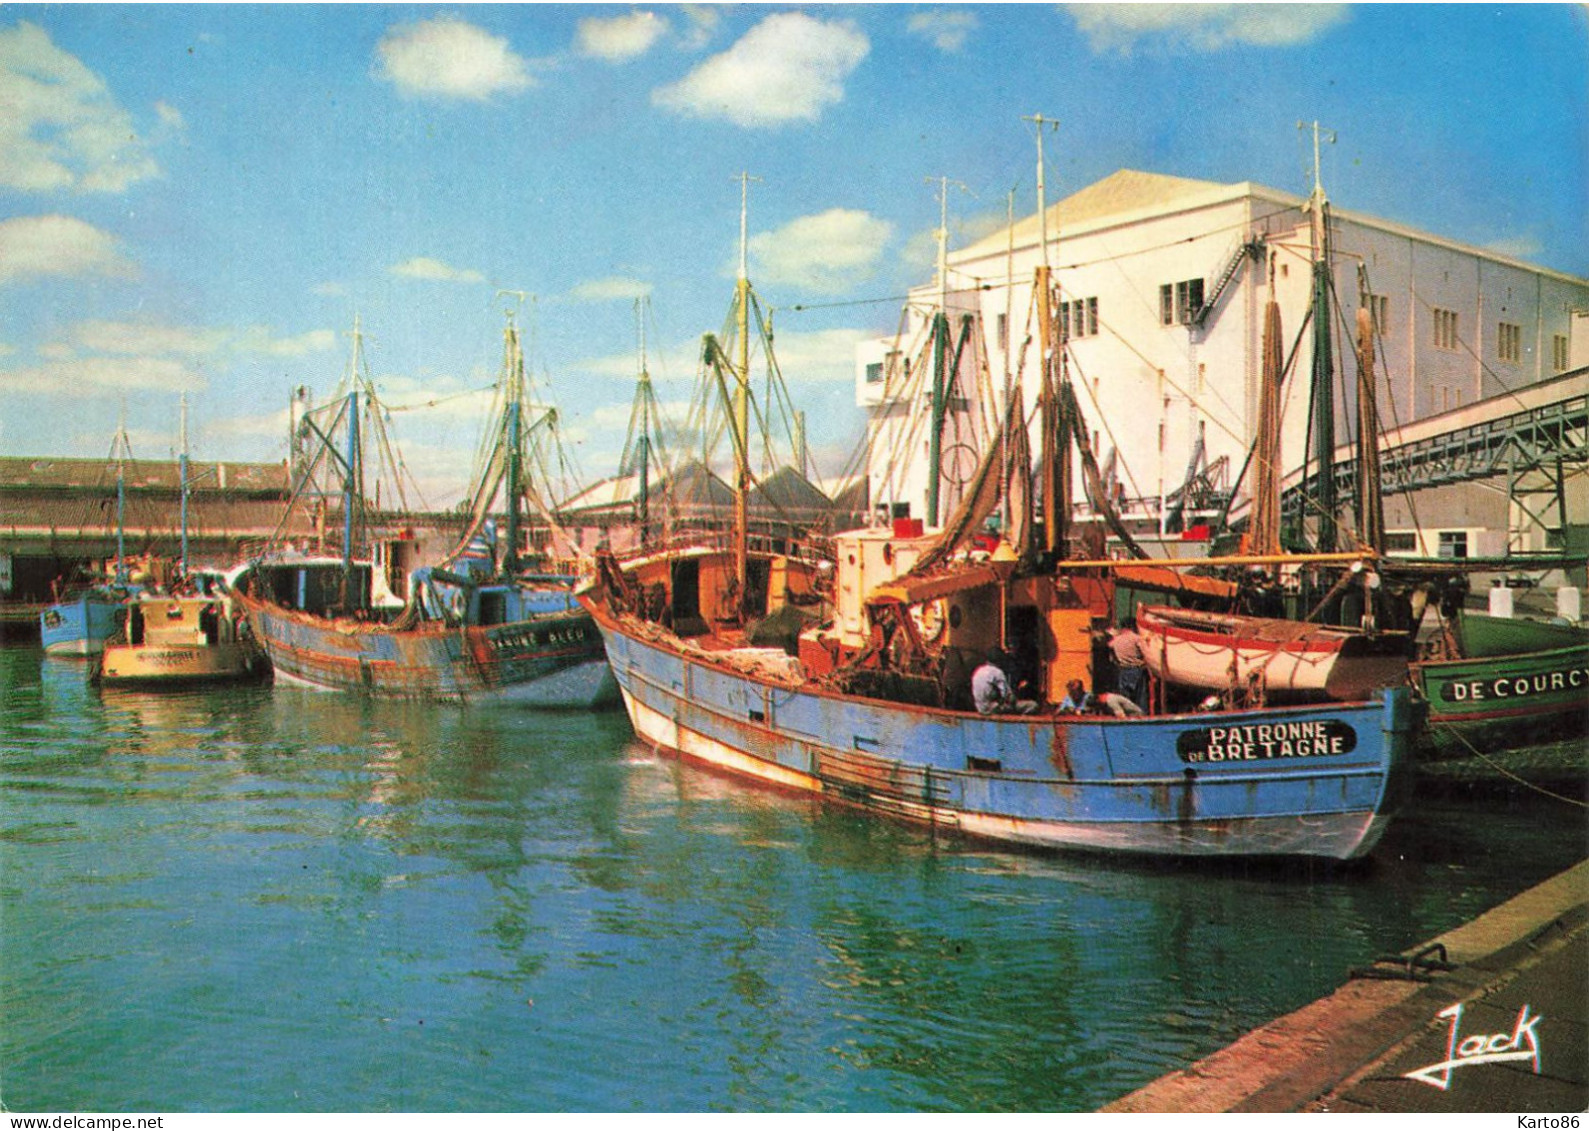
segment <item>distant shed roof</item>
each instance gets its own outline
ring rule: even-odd
[[[118,473],[114,460],[55,457],[0,457],[0,491],[113,491]],[[191,462],[189,466],[190,490],[205,492],[221,490],[231,494],[281,496],[287,489],[286,463]],[[132,490],[178,491],[181,483],[180,463],[169,460],[130,460],[124,466],[125,484]]]

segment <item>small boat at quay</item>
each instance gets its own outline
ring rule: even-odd
[[[243,682],[264,678],[269,672],[266,657],[225,590],[225,576],[214,570],[190,570],[188,507],[189,491],[186,400],[182,399],[180,477],[181,503],[181,552],[176,583],[167,590],[150,589],[131,596],[115,612],[115,633],[106,641],[93,675],[102,686],[161,688]]]
[[[1429,706],[1429,725],[1422,747],[1430,755],[1440,757],[1465,756],[1532,741],[1589,736],[1589,630],[1576,626],[1464,612],[1453,620],[1451,630],[1428,655],[1411,664],[1412,677]]]
[[[116,556],[113,572],[91,584],[79,587],[44,608],[39,614],[40,638],[46,655],[79,659],[95,657],[101,653],[107,640],[116,632],[122,603],[142,588],[132,584],[125,549],[126,461],[132,457],[124,424],[118,427],[111,453],[116,465]]]
[[[49,605],[40,614],[40,638],[46,655],[84,659],[98,655],[117,628],[117,619],[129,590],[97,585]]]
[[[174,687],[250,681],[264,678],[270,670],[264,653],[253,638],[240,612],[234,612],[224,594],[167,595],[150,593],[129,599],[122,607],[122,628],[106,644],[95,671],[97,680],[105,686]]]
[[[246,615],[279,680],[325,689],[388,697],[456,701],[496,700],[538,707],[590,708],[617,697],[598,632],[573,595],[574,576],[532,572],[521,565],[520,509],[533,490],[523,478],[526,434],[535,426],[555,423],[555,410],[545,410],[533,424],[525,421],[525,382],[517,329],[509,320],[506,361],[471,508],[472,521],[456,549],[436,567],[416,569],[408,580],[406,601],[393,596],[385,573],[371,559],[355,557],[354,529],[364,508],[357,479],[360,393],[374,394],[368,380],[358,381],[362,366],[357,332],[348,391],[321,437],[347,429],[346,454],[333,457],[342,474],[343,552],[339,556],[278,553],[255,560],[238,576],[234,599]],[[488,512],[500,486],[505,488],[507,523],[499,564]]]

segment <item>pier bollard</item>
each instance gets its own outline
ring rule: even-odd
[[[1489,591],[1489,616],[1503,618],[1512,618],[1514,608],[1514,595],[1511,588],[1502,584],[1493,586]]]
[[[1582,618],[1581,593],[1577,586],[1564,586],[1557,589],[1556,594],[1556,608],[1558,616],[1573,625],[1579,624]]]

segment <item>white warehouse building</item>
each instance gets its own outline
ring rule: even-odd
[[[1289,472],[1302,466],[1308,422],[1311,332],[1302,333],[1312,297],[1313,226],[1307,199],[1249,183],[1223,184],[1122,170],[948,257],[945,277],[913,292],[905,324],[897,338],[864,343],[857,356],[857,403],[868,412],[870,499],[893,514],[943,521],[986,443],[1003,388],[1019,372],[1029,413],[1038,389],[1038,360],[1023,343],[1036,332],[1028,313],[1045,231],[1067,337],[1066,366],[1101,463],[1111,456],[1111,490],[1140,526],[1164,530],[1189,470],[1199,471],[1205,495],[1234,489],[1256,433],[1261,382],[1263,313],[1273,281],[1288,359],[1281,466]],[[1563,398],[1589,389],[1589,281],[1332,206],[1333,291],[1344,309],[1367,305],[1378,327],[1377,407],[1385,430],[1513,399],[1519,391],[1559,383]],[[1539,529],[1518,543],[1518,519],[1505,494],[1465,484],[1385,500],[1392,550],[1494,557],[1512,546],[1540,550],[1570,542],[1565,529]],[[925,325],[941,302],[958,334],[965,314],[977,314],[971,341],[964,347],[943,435],[939,514],[929,513],[927,406],[931,403],[930,360],[919,353]],[[1349,330],[1336,335],[1336,443],[1355,437],[1355,367]],[[1550,510],[1545,526],[1589,525],[1589,477],[1580,474],[1564,487],[1567,503]]]

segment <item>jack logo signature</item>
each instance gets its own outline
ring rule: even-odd
[[[1436,1017],[1449,1018],[1450,1028],[1446,1060],[1403,1074],[1407,1078],[1415,1079],[1444,1091],[1448,1089],[1455,1070],[1476,1065],[1531,1060],[1536,1076],[1540,1070],[1540,1046],[1536,1027],[1543,1016],[1530,1016],[1530,1007],[1525,1003],[1519,1012],[1512,1031],[1460,1038],[1460,1026],[1464,1005],[1457,1003],[1438,1013]]]

